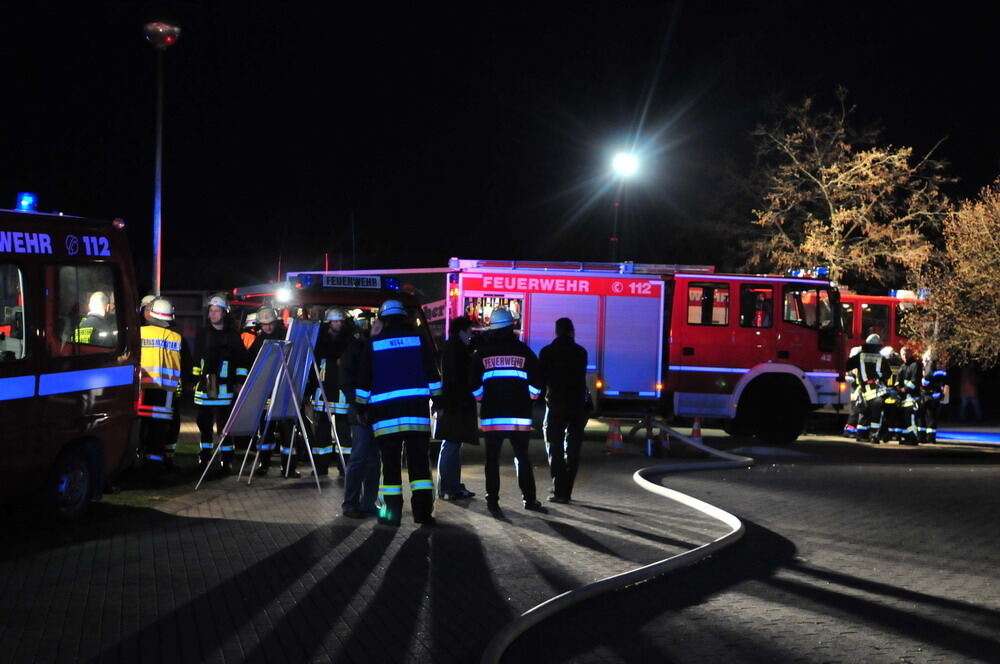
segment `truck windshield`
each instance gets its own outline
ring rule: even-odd
[[[785,286],[783,306],[783,317],[785,322],[821,330],[837,329],[836,303],[829,287],[800,284],[790,284]]]

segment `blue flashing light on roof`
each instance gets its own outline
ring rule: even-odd
[[[383,280],[384,288],[391,290],[402,290],[398,279],[391,277],[385,277]]]
[[[815,267],[814,270],[815,276],[819,278],[824,278],[829,277],[830,271],[828,267]]]
[[[316,275],[307,273],[298,275],[298,282],[303,286],[301,287],[313,287]]]
[[[17,199],[16,210],[23,212],[31,212],[36,211],[38,201],[38,197],[34,193],[28,192],[18,192]]]

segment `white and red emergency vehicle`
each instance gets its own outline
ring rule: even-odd
[[[90,500],[100,497],[106,480],[130,458],[129,450],[138,386],[139,339],[138,298],[129,247],[122,222],[103,222],[57,214],[33,213],[27,203],[21,209],[0,211],[0,486],[0,499],[40,494],[61,516],[72,517],[82,512]]]
[[[447,275],[446,317],[467,316],[485,329],[493,309],[504,308],[513,312],[521,339],[537,352],[554,339],[554,321],[563,316],[573,319],[577,342],[587,349],[591,379],[599,411],[640,413],[651,409],[684,417],[701,417],[725,420],[729,430],[748,433],[773,442],[790,442],[800,434],[810,410],[846,404],[847,394],[842,381],[843,349],[838,289],[824,279],[724,274],[715,274],[713,267],[620,263],[585,263],[451,259]]]
[[[587,348],[589,381],[600,413],[642,415],[650,412],[722,420],[729,431],[750,433],[773,442],[788,442],[800,435],[808,412],[825,407],[841,408],[849,399],[843,379],[844,347],[838,290],[828,280],[805,277],[716,274],[711,266],[462,259],[452,258],[447,267],[373,271],[363,270],[289,274],[291,287],[305,278],[314,292],[317,284],[380,274],[412,277],[445,274],[444,314],[438,301],[426,305],[440,322],[467,315],[479,329],[487,329],[492,312],[500,307],[513,313],[517,334],[536,352],[553,340],[555,321],[563,316],[573,319],[577,343]]]

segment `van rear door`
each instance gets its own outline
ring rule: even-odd
[[[0,468],[9,469],[3,480],[14,491],[23,491],[28,485],[29,475],[25,472],[31,450],[35,449],[37,442],[38,403],[36,398],[38,352],[32,338],[24,332],[39,325],[39,313],[34,300],[26,303],[24,293],[38,291],[29,286],[38,277],[22,264],[7,260],[0,262],[0,375]]]

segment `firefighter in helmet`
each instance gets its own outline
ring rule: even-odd
[[[384,323],[382,331],[372,336],[361,353],[355,395],[362,420],[370,422],[382,456],[382,483],[379,492],[385,504],[378,523],[400,525],[403,502],[401,470],[401,454],[405,448],[410,483],[413,518],[418,523],[433,523],[433,484],[428,453],[430,432],[430,398],[440,394],[441,382],[431,348],[414,327],[408,323],[405,308],[399,300],[387,300],[380,306],[379,317]]]
[[[918,444],[918,435],[917,420],[920,408],[921,392],[922,366],[915,353],[909,347],[903,347],[900,352],[902,364],[899,376],[900,383],[899,388],[902,395],[902,429],[900,443]]]
[[[158,478],[169,459],[167,447],[181,387],[182,365],[182,336],[169,327],[174,318],[174,308],[171,302],[164,298],[155,298],[147,305],[145,313],[147,321],[140,329],[141,345],[140,370],[140,392],[136,407],[140,422],[140,442],[142,449],[144,468],[152,480]]]
[[[857,430],[857,440],[864,442],[870,441],[879,442],[881,437],[882,401],[886,392],[885,381],[890,372],[888,363],[881,354],[882,346],[879,334],[869,334],[859,353],[848,359],[846,367],[848,371],[854,370],[860,395],[860,415]]]
[[[94,291],[88,299],[88,314],[79,323],[74,331],[73,340],[76,343],[113,348],[117,345],[117,330],[111,314],[111,301],[107,294],[101,291]]]
[[[192,376],[194,380],[194,402],[197,413],[196,419],[200,434],[200,446],[199,463],[204,467],[210,461],[213,451],[213,433],[221,433],[233,405],[235,396],[247,375],[249,366],[247,352],[229,315],[229,306],[222,294],[209,298],[206,310],[206,319],[198,334]],[[235,447],[232,440],[224,440],[221,448],[221,470],[226,473],[231,472]]]
[[[260,456],[260,463],[256,471],[262,475],[266,475],[270,468],[272,455],[276,444],[276,429],[283,443],[281,451],[283,457],[282,468],[287,467],[288,445],[290,441],[292,425],[283,421],[266,421],[266,412],[262,416],[262,431],[257,443]],[[255,339],[249,350],[249,361],[252,366],[266,341],[285,340],[287,333],[287,329],[275,309],[269,306],[263,306],[256,313],[256,321],[259,329]]]
[[[149,307],[156,298],[157,300],[157,296],[152,294],[147,294],[141,298],[138,311],[143,317],[144,321],[149,321]]]
[[[314,351],[315,359],[320,376],[318,381],[314,372],[310,372],[307,394],[311,394],[311,405],[314,434],[311,438],[314,460],[318,475],[327,475],[331,455],[333,455],[341,475],[345,472],[334,446],[333,431],[334,426],[345,463],[351,454],[350,427],[348,420],[348,405],[338,383],[338,363],[345,350],[354,338],[354,323],[340,307],[330,307],[324,314],[324,325],[317,340]]]
[[[902,432],[903,415],[902,406],[904,397],[900,387],[900,373],[902,366],[902,361],[899,356],[891,346],[885,344],[879,354],[887,361],[889,372],[885,379],[886,390],[883,398],[882,423],[880,430],[880,442],[888,442],[895,438],[900,439]]]
[[[858,434],[858,427],[861,409],[860,388],[857,376],[857,369],[850,369],[845,372],[845,378],[851,389],[850,396],[850,406],[851,410],[843,431],[843,436],[849,438],[856,438]],[[861,346],[855,346],[850,349],[849,358],[855,357],[861,350]]]
[[[244,322],[243,329],[240,336],[245,348],[250,349],[257,337],[257,311],[248,313]]]
[[[518,481],[525,509],[542,511],[541,503],[536,499],[536,487],[531,460],[528,453],[532,424],[533,403],[541,394],[544,385],[536,355],[528,346],[519,340],[514,332],[514,319],[509,310],[497,309],[492,312],[489,333],[479,345],[472,358],[470,387],[480,406],[480,426],[485,439],[486,453],[486,497],[488,510],[495,511],[499,509],[499,460],[503,439],[509,439],[514,451]]]

